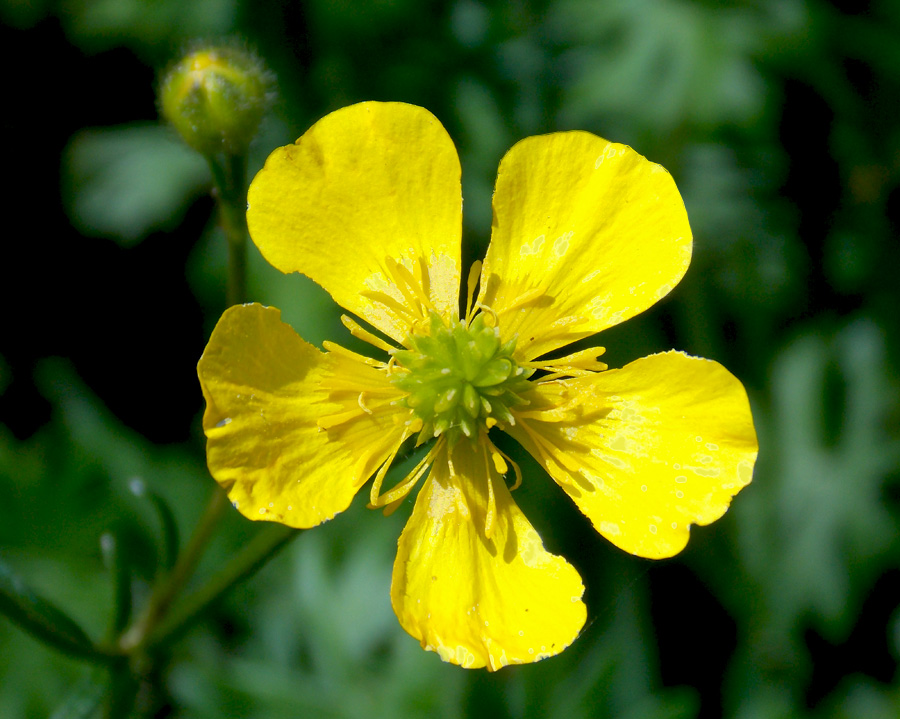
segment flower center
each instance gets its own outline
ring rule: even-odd
[[[429,334],[412,334],[407,338],[410,349],[393,351],[397,371],[392,374],[392,382],[407,393],[405,402],[423,422],[423,432],[431,431],[434,436],[446,435],[451,442],[462,436],[475,437],[480,426],[487,429],[501,422],[515,424],[510,407],[528,403],[518,395],[528,387],[528,379],[535,370],[519,366],[512,356],[515,348],[515,338],[501,345],[498,328],[489,325],[490,317],[480,313],[468,324],[456,321],[448,328],[437,314],[431,312]]]

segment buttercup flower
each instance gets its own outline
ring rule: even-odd
[[[718,363],[673,352],[655,354],[613,371],[597,359],[603,348],[557,351],[645,310],[675,287],[689,265],[692,238],[684,206],[670,174],[631,150],[582,131],[525,138],[501,161],[493,199],[494,216],[489,250],[467,275],[461,312],[461,170],[452,141],[435,117],[414,105],[368,102],[338,110],[318,122],[294,144],[274,151],[250,187],[248,221],[251,236],[266,259],[282,272],[302,272],[324,287],[340,305],[382,334],[383,338],[347,315],[342,319],[352,335],[372,344],[374,359],[325,341],[323,352],[302,340],[274,309],[252,304],[231,308],[221,317],[200,363],[210,470],[243,515],[307,529],[341,513],[371,476],[370,506],[393,509],[425,478],[398,546],[390,598],[403,628],[447,662],[492,669],[555,655],[574,640],[586,620],[582,581],[573,566],[549,552],[510,494],[523,481],[517,465],[491,441],[492,432],[505,431],[523,445],[606,539],[627,552],[654,559],[674,555],[686,545],[691,524],[708,524],[724,514],[733,495],[750,482],[758,444],[742,384]],[[416,467],[390,491],[383,491],[385,476],[402,445],[432,443]]]

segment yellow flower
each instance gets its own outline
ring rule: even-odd
[[[670,291],[688,269],[692,240],[685,209],[670,174],[628,148],[580,131],[525,138],[501,161],[493,200],[494,216],[488,254],[467,273],[467,308],[460,313],[461,188],[459,162],[451,139],[427,110],[405,104],[368,102],[326,115],[294,144],[274,151],[250,187],[248,217],[251,236],[266,259],[282,272],[300,271],[324,287],[339,304],[389,338],[385,340],[345,315],[348,331],[376,347],[382,359],[365,357],[326,341],[324,353],[301,339],[273,309],[254,304],[230,308],[221,318],[200,361],[210,471],[244,515],[306,529],[336,516],[374,474],[369,506],[394,509],[424,476],[425,480],[400,541],[392,578],[391,601],[403,628],[447,662],[492,669],[554,655],[573,642],[585,622],[582,579],[564,559],[549,553],[510,495],[522,478],[517,466],[492,442],[488,431],[504,430],[521,443],[607,539],[627,552],[654,559],[674,555],[687,544],[690,524],[708,524],[724,514],[733,495],[750,482],[757,444],[746,395],[740,382],[717,363],[672,351],[650,356],[613,371],[597,360],[603,348],[578,351],[553,359],[538,359],[642,312]],[[402,444],[435,439],[422,460],[395,488],[382,493],[382,481]]]

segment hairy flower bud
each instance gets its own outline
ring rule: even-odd
[[[246,50],[231,46],[211,46],[192,51],[171,67],[160,84],[159,101],[162,115],[174,126],[189,145],[206,156],[219,153],[234,155],[244,153],[256,132],[266,109],[269,77],[261,61]]]

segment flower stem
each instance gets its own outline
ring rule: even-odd
[[[238,555],[204,586],[184,601],[159,627],[149,638],[149,643],[156,647],[179,637],[200,614],[234,586],[252,575],[274,556],[292,539],[301,531],[281,525],[272,525],[263,529],[240,551]]]
[[[215,193],[218,199],[220,220],[228,244],[228,266],[227,305],[231,306],[243,303],[246,298],[246,239],[247,235],[246,214],[246,157],[242,155],[229,155],[225,156],[209,156],[208,158],[215,185]]]
[[[246,155],[207,155],[214,182],[214,195],[217,200],[220,222],[227,241],[228,255],[227,301],[229,306],[242,303],[246,295]],[[143,614],[121,638],[119,644],[124,651],[129,652],[145,646],[160,622],[164,621],[173,602],[193,574],[220,519],[228,504],[224,490],[216,486],[187,546],[168,575],[155,589]]]
[[[121,638],[120,645],[124,651],[129,652],[146,644],[148,638],[160,621],[164,618],[176,596],[190,578],[199,561],[227,503],[226,495],[221,488],[216,487],[203,515],[200,519],[188,544],[176,563],[172,571],[152,594],[145,610],[140,618]]]

